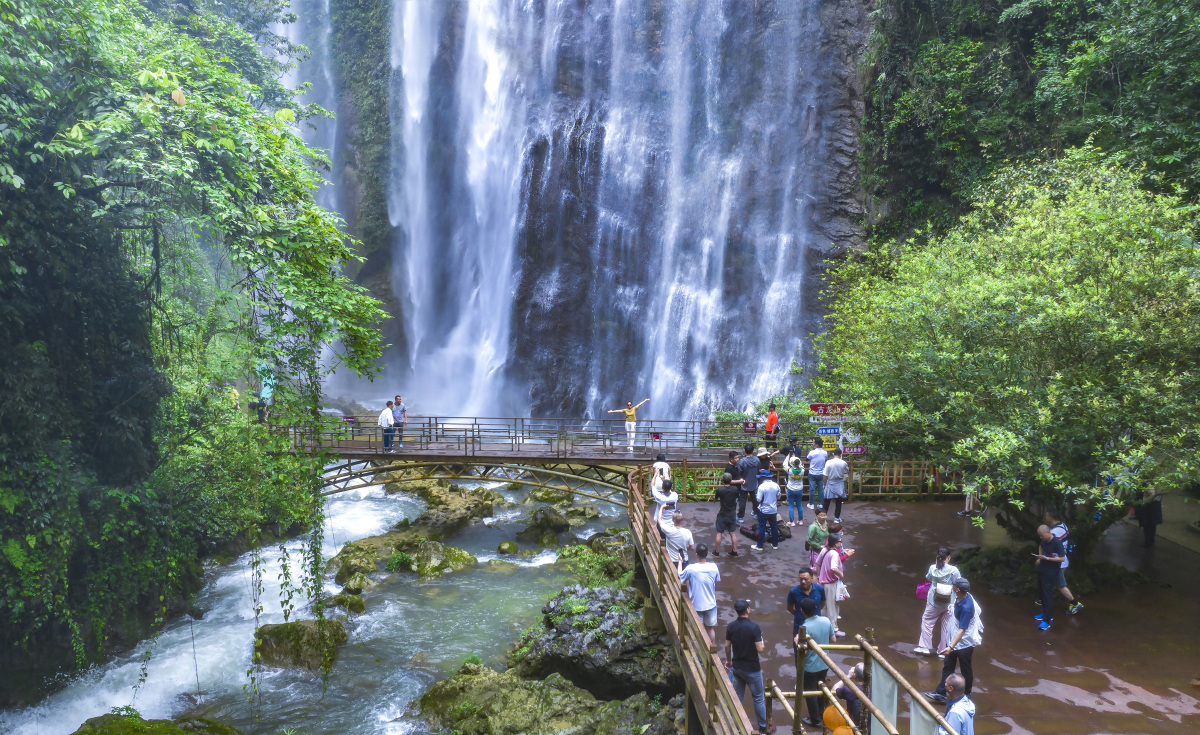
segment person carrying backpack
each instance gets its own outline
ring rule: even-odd
[[[1073,615],[1083,608],[1083,604],[1076,599],[1068,588],[1065,578],[1065,571],[1069,565],[1069,558],[1072,548],[1069,538],[1069,528],[1062,521],[1057,511],[1053,510],[1047,510],[1044,515],[1044,522],[1050,529],[1051,534],[1062,543],[1065,551],[1064,560],[1059,568],[1056,589],[1068,602],[1067,612]],[[1039,598],[1037,605],[1042,604]]]
[[[803,500],[805,479],[803,462],[793,450],[789,451],[782,464],[787,474],[786,496],[788,511],[788,520],[786,526],[791,527],[804,524],[804,504]]]

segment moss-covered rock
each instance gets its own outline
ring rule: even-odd
[[[643,735],[668,735],[674,732],[674,713],[670,708],[656,704],[643,692],[624,701],[601,702],[557,674],[552,674],[543,680],[527,680],[510,671],[502,674],[482,665],[467,663],[451,678],[434,685],[419,701],[420,715],[439,731],[455,731],[465,735],[515,735],[519,733],[549,732],[576,735],[612,735],[632,733]]]
[[[488,560],[488,569],[498,572],[507,573],[511,573],[520,569],[520,565],[512,562],[494,559]]]
[[[338,570],[335,580],[339,584],[343,584],[356,573],[371,574],[376,572],[398,551],[412,553],[429,537],[428,530],[406,526],[387,533],[362,539],[347,544],[329,561],[328,568]]]
[[[610,577],[615,579],[620,577],[633,569],[636,563],[636,551],[631,532],[627,529],[619,529],[616,533],[612,533],[613,529],[608,529],[604,532],[595,534],[587,540],[586,545],[594,552],[601,555],[611,557],[606,566],[605,573]]]
[[[598,510],[594,507],[589,505],[580,505],[565,509],[565,514],[569,519],[576,518],[587,520],[598,518],[600,514]]]
[[[476,557],[465,551],[455,547],[447,546],[435,541],[427,541],[422,543],[414,554],[413,570],[423,577],[431,577],[473,566],[478,563]]]
[[[560,505],[565,506],[573,504],[575,496],[571,493],[551,487],[535,487],[530,489],[527,499],[528,502],[540,502],[555,505]]]
[[[518,554],[520,550],[517,544],[513,541],[506,540],[500,543],[497,550],[499,554],[513,555]]]
[[[354,596],[361,595],[363,591],[377,585],[364,574],[360,573],[356,573],[349,578],[343,585],[343,592]]]
[[[279,667],[303,667],[314,671],[320,669],[324,660],[324,641],[329,641],[333,647],[330,655],[336,655],[336,647],[346,642],[348,638],[344,624],[339,620],[325,619],[319,627],[317,620],[305,620],[261,626],[256,634],[255,648],[260,661],[265,665]]]
[[[88,720],[72,735],[193,735],[197,733],[206,733],[210,735],[242,735],[240,731],[231,726],[204,718],[186,717],[177,721],[165,720],[144,720],[133,710],[126,714],[105,714]]]
[[[683,691],[683,676],[670,639],[663,631],[649,631],[642,624],[643,597],[633,588],[572,586],[564,589],[543,608],[543,626],[518,640],[509,655],[509,665],[521,676],[538,678],[557,673],[602,699],[620,699],[642,692],[667,698]]]
[[[544,546],[558,545],[559,534],[570,529],[570,524],[564,515],[554,508],[545,507],[537,509],[531,517],[529,525],[523,530],[517,534],[517,539],[529,543],[534,543]]]
[[[329,607],[340,607],[352,613],[360,614],[365,612],[365,603],[362,597],[358,594],[349,594],[344,592],[333,596],[326,599],[325,604]]]

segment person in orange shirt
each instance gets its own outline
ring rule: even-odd
[[[769,411],[765,427],[766,433],[765,446],[771,448],[777,448],[777,441],[780,431],[779,420],[776,403],[769,404]]]

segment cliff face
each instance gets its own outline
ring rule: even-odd
[[[819,331],[824,310],[819,295],[826,262],[862,243],[864,213],[859,176],[859,126],[864,107],[858,67],[870,30],[868,1],[729,4],[710,0],[683,7],[655,0],[630,0],[619,14],[608,2],[568,3],[549,8],[501,0],[470,6],[455,2],[399,15],[383,0],[331,0],[332,45],[341,119],[334,168],[349,229],[363,241],[364,262],[353,274],[397,317],[384,326],[390,377],[448,404],[444,408],[597,415],[614,400],[651,396],[651,416],[696,416],[789,388],[788,367],[808,364],[809,334]]]

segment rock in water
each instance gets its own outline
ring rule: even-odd
[[[365,604],[361,596],[356,594],[341,593],[330,597],[325,601],[326,607],[341,607],[352,613],[356,613],[360,614],[365,612]]]
[[[633,588],[602,587],[593,589],[576,586],[565,588],[543,608],[544,629],[519,640],[509,656],[509,663],[520,676],[535,677],[559,674],[598,697],[606,699],[625,698],[639,692],[668,699],[684,689],[682,673],[669,637],[665,633],[646,631],[641,624],[643,597]]]
[[[363,591],[377,585],[364,574],[360,572],[353,575],[346,581],[343,587],[343,592],[355,596],[360,595]]]
[[[240,731],[228,725],[203,718],[182,717],[179,721],[161,720],[145,720],[135,713],[126,715],[116,714],[107,714],[89,719],[72,735],[192,735],[198,733],[206,733],[210,735],[242,735]]]
[[[456,571],[478,563],[476,557],[461,549],[444,545],[435,541],[426,541],[421,543],[414,556],[414,569],[420,576],[425,577],[437,576],[449,571]]]
[[[315,671],[320,669],[324,660],[324,650],[321,632],[334,647],[331,654],[336,655],[336,647],[346,642],[348,638],[344,624],[339,620],[325,619],[320,629],[316,620],[304,620],[278,624],[262,625],[256,633],[256,651],[264,665],[278,667],[302,667]]]
[[[454,676],[433,686],[419,701],[420,715],[438,731],[453,731],[466,735],[484,735],[546,732],[575,735],[669,735],[674,733],[674,711],[668,707],[656,704],[643,692],[622,701],[601,702],[555,673],[540,681],[523,679],[511,670],[502,674],[482,665],[467,663]]]
[[[570,524],[563,514],[551,507],[545,507],[535,510],[527,528],[517,534],[518,540],[545,546],[558,545],[558,534],[569,530]]]
[[[633,569],[636,563],[636,551],[631,532],[627,529],[622,529],[615,533],[611,528],[603,532],[597,533],[587,539],[586,544],[593,552],[601,555],[611,557],[610,561],[606,564],[605,572],[609,577],[616,579]]]
[[[498,554],[514,555],[519,553],[519,547],[514,541],[502,541],[498,547]]]

